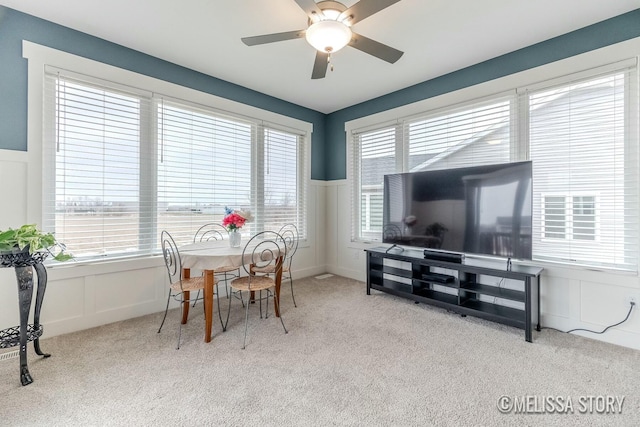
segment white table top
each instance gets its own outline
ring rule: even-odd
[[[248,250],[243,261],[242,254],[246,244],[243,244],[239,247],[230,247],[228,240],[217,241],[215,240],[198,242],[181,246],[179,250],[183,266],[183,268],[192,268],[201,270],[210,269],[214,270],[223,266],[227,266],[242,267],[240,266],[252,263],[252,253]]]

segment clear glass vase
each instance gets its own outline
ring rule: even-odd
[[[229,243],[230,247],[240,247],[241,245],[241,234],[239,230],[233,230],[229,232]]]

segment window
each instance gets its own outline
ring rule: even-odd
[[[142,165],[140,161],[143,148],[140,142],[141,136],[148,124],[144,122],[150,111],[150,101],[139,94],[106,89],[93,84],[51,76],[48,80],[50,95],[47,103],[49,118],[45,132],[49,144],[47,152],[48,176],[45,180],[45,229],[55,231],[58,240],[64,242],[76,256],[98,256],[109,253],[129,253],[139,246],[149,245],[149,241],[138,241],[144,237],[139,232],[143,222],[143,194],[140,187]]]
[[[304,181],[305,166],[304,151],[302,147],[303,138],[290,132],[261,126],[259,130],[259,149],[263,154],[263,161],[259,166],[262,178],[258,180],[259,185],[263,185],[259,192],[262,201],[258,200],[255,209],[259,214],[261,221],[259,229],[278,230],[287,223],[299,224],[299,231],[302,236],[306,235],[306,230],[303,226],[306,216],[305,187],[300,184]]]
[[[506,96],[483,101],[435,112],[427,116],[412,118],[384,128],[354,133],[352,137],[352,170],[350,174],[354,180],[352,201],[359,203],[354,205],[353,240],[380,241],[382,237],[383,191],[383,178],[385,174],[430,170],[509,161],[511,154],[513,96]]]
[[[637,270],[638,232],[638,186],[637,141],[633,135],[629,121],[631,115],[630,104],[638,104],[637,90],[632,90],[636,77],[627,69],[526,91],[522,96],[528,108],[530,156],[534,166],[534,209],[533,226],[541,231],[534,234],[534,255],[537,259],[633,270]]]
[[[190,242],[197,228],[208,222],[221,222],[225,207],[251,210],[255,218],[242,229],[244,233],[251,234],[264,229],[278,229],[285,223],[296,223],[302,237],[306,237],[306,161],[305,136],[303,132],[221,112],[185,101],[166,98],[86,77],[57,73],[47,73],[45,112],[45,195],[44,200],[45,228],[52,231],[79,259],[152,253],[156,251],[159,232],[164,229],[169,230],[179,244]]]
[[[396,158],[396,142],[399,129],[394,126],[364,132],[354,135],[353,154],[354,160],[351,175],[360,184],[352,186],[352,210],[355,214],[353,220],[353,228],[359,238],[365,240],[379,240],[382,232],[383,196],[383,176],[397,171]]]
[[[384,130],[351,132],[351,183],[354,194],[354,222],[352,241],[380,241],[383,234],[376,216],[381,208],[374,209],[370,194],[381,194],[384,174],[527,160],[533,161],[533,258],[537,260],[637,271],[639,235],[638,176],[638,78],[634,60],[624,62],[515,90],[512,95],[498,96],[449,108],[431,111],[420,116],[396,119],[393,126],[389,126],[383,143],[373,138]],[[376,178],[368,181],[368,172]]]

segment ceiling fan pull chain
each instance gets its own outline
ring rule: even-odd
[[[331,53],[329,52],[327,57],[327,61],[330,68],[330,71],[333,72],[334,68],[333,63],[331,61]]]

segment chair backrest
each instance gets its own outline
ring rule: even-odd
[[[271,231],[264,231],[253,235],[246,244],[243,250],[243,268],[250,278],[252,275],[251,266],[262,268],[273,266],[276,278],[282,274],[282,265],[287,253],[287,249],[282,236],[278,233]]]
[[[193,241],[194,243],[203,241],[216,240],[223,240],[229,236],[228,232],[226,228],[220,224],[216,223],[207,223],[198,229],[195,234]]]
[[[179,282],[182,289],[182,264],[178,248],[173,238],[165,229],[161,234],[161,244],[163,256],[169,277],[170,285]]]
[[[298,248],[299,240],[299,235],[297,227],[293,223],[283,225],[278,232],[282,238],[287,250],[285,259],[285,263],[290,266],[292,259],[296,252]]]
[[[403,233],[399,226],[395,224],[385,224],[382,232],[384,241],[397,241],[401,240]]]

